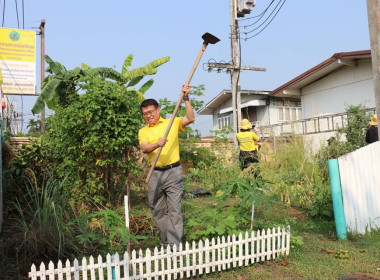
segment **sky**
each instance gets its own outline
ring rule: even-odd
[[[206,31],[221,39],[218,44],[208,46],[192,79],[191,86],[205,85],[204,95],[200,98],[206,104],[223,90],[231,88],[230,75],[224,73],[208,72],[204,66],[208,62],[231,62],[230,19],[229,0],[154,1],[150,0],[143,1],[111,0],[106,1],[72,0],[59,1],[45,0],[2,0],[0,4],[0,8],[3,13],[2,26],[8,28],[17,28],[37,31],[42,19],[46,19],[45,32],[45,51],[53,60],[61,62],[68,70],[85,63],[93,67],[113,67],[120,71],[124,59],[131,53],[134,57],[132,68],[140,67],[158,58],[170,55],[170,61],[158,68],[158,73],[152,77],[155,83],[145,94],[146,98],[178,100],[182,84],[186,81],[203,42],[201,37]],[[243,66],[261,67],[266,68],[266,72],[242,71],[240,75],[241,88],[253,90],[273,90],[295,77],[330,57],[335,53],[370,49],[366,1],[348,0],[293,1],[289,0],[256,0],[256,5],[250,14],[239,20],[239,28],[241,32],[241,60]],[[196,121],[191,127],[200,130],[202,136],[211,135],[212,123],[212,116],[196,116]],[[26,96],[14,96],[20,110],[24,110],[25,118],[32,117],[31,110],[36,97]],[[282,7],[263,23],[277,4]],[[258,17],[269,5],[273,2],[261,20],[257,22]],[[37,72],[39,77],[39,62],[37,60]],[[37,35],[37,47],[40,43],[40,39]],[[19,17],[17,21],[16,2]],[[37,58],[40,52],[39,46],[37,50]],[[26,129],[26,122],[22,127]]]

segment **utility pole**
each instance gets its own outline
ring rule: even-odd
[[[238,80],[239,78],[240,70],[235,68],[239,65],[240,55],[238,47],[238,38],[236,17],[237,4],[236,0],[230,0],[230,14],[231,36],[231,56],[233,65],[236,66],[232,69],[231,76],[231,84],[232,100],[233,120],[232,124],[233,124],[234,137],[233,138],[235,148],[238,145],[236,137],[239,117],[240,115],[237,109],[240,108],[237,105]],[[240,103],[240,97],[239,100]]]
[[[41,40],[41,47],[40,45],[41,51],[41,56],[40,60],[41,66],[41,87],[42,89],[42,84],[45,77],[45,23],[46,23],[45,19],[42,19],[39,27],[40,31]],[[41,112],[41,132],[42,134],[45,130],[45,107],[44,107]]]
[[[247,3],[251,10],[255,2],[256,1],[250,0],[240,1],[242,6],[239,8],[237,0],[230,0],[230,15],[231,49],[231,58],[232,64],[228,63],[208,63],[207,65],[209,69],[215,68],[220,69],[227,69],[231,74],[231,81],[232,103],[232,121],[233,129],[234,137],[233,135],[234,146],[237,147],[238,145],[236,138],[236,135],[238,131],[238,126],[241,120],[241,110],[240,89],[239,76],[241,70],[266,71],[266,68],[250,67],[243,67],[240,65],[239,38],[237,18],[239,13],[240,16],[244,16],[245,13],[249,13],[249,11],[242,13],[241,10],[247,8]]]
[[[378,116],[380,113],[380,68],[379,70],[380,64],[380,15],[379,6],[379,0],[367,0],[367,7],[369,30],[371,50],[371,54],[373,74],[373,78],[375,95],[376,112]],[[380,136],[380,126],[378,126],[378,133]]]

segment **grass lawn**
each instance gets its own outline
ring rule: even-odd
[[[380,232],[374,232],[360,236],[351,236],[346,240],[337,240],[330,230],[334,230],[334,224],[332,223],[293,220],[293,226],[296,230],[291,230],[291,235],[299,237],[303,243],[302,245],[292,245],[290,256],[255,264],[250,266],[223,272],[206,275],[199,278],[200,279],[220,280],[235,279],[321,279],[338,279],[360,273],[372,276],[374,278],[352,278],[355,279],[380,279]],[[314,232],[310,229],[315,226],[320,226],[319,232]]]
[[[291,227],[291,247],[289,256],[227,271],[204,275],[196,279],[226,280],[233,279],[332,279],[338,279],[360,273],[369,275],[375,279],[380,279],[380,231],[374,231],[365,235],[354,235],[348,234],[347,240],[338,240],[335,233],[335,226],[334,221],[328,221],[320,219],[309,219],[306,214],[294,208],[287,207],[279,203],[266,207],[262,207],[258,210],[256,223],[260,223],[260,220],[270,221],[276,224],[280,221],[288,223]],[[202,199],[196,199],[196,204],[205,207],[205,201]],[[355,279],[367,279],[365,278],[352,278]]]

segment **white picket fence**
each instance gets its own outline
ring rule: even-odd
[[[75,279],[107,280],[120,279],[124,280],[151,279],[180,279],[229,269],[274,259],[284,255],[289,255],[290,241],[290,226],[284,228],[275,228],[242,234],[224,237],[220,237],[198,242],[193,241],[192,246],[186,241],[184,248],[181,243],[178,250],[174,245],[173,251],[165,251],[162,246],[159,251],[157,247],[152,251],[148,248],[144,254],[142,250],[137,251],[133,250],[131,256],[125,251],[122,260],[117,252],[114,256],[108,254],[105,261],[99,254],[96,262],[92,256],[88,260],[83,257],[81,266],[76,258],[72,266],[68,259],[64,265],[60,260],[55,268],[53,262],[49,263],[48,267],[42,262],[38,271],[33,263],[29,276],[32,280]]]

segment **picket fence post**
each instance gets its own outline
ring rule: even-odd
[[[75,280],[79,280],[80,278],[80,272],[79,263],[77,259],[75,257],[74,262],[74,278]],[[50,277],[49,280],[54,280],[54,271],[51,275],[51,279]],[[54,266],[51,262],[53,268],[54,270]],[[49,269],[50,271],[50,268]]]

